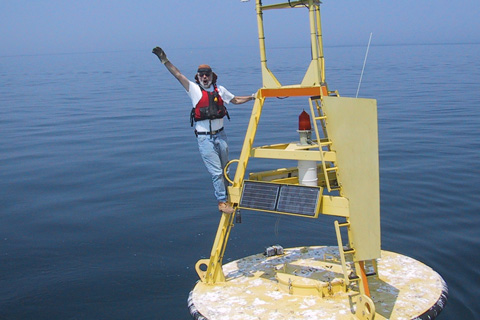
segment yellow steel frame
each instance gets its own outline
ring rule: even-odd
[[[260,52],[262,76],[264,88],[279,88],[283,86],[269,69],[267,65],[267,59],[263,17],[263,11],[277,9],[293,8],[297,6],[307,6],[309,11],[311,52],[312,60],[300,85],[295,85],[292,87],[312,87],[325,85],[325,63],[323,51],[321,23],[320,8],[320,1],[316,0],[291,1],[283,3],[262,6],[262,0],[256,0],[256,6],[259,44]]]
[[[231,229],[233,226],[233,222],[234,214],[222,213],[222,215],[212,249],[210,259],[201,259],[196,263],[195,268],[202,282],[211,284],[225,281],[225,277],[222,268],[222,262]]]
[[[374,306],[369,297],[368,283],[365,274],[364,262],[379,258],[380,250],[378,151],[376,101],[371,99],[340,98],[336,91],[329,91],[325,79],[325,64],[323,52],[319,0],[301,0],[263,6],[261,0],[256,0],[256,7],[263,87],[258,89],[239,159],[231,160],[238,163],[233,179],[226,178],[232,184],[228,188],[229,200],[237,211],[240,201],[249,158],[260,158],[317,161],[320,168],[319,179],[321,186],[331,193],[322,195],[318,209],[319,213],[343,218],[348,226],[348,251],[352,254],[359,280],[360,301],[364,300],[363,307],[371,311]],[[267,63],[263,22],[263,12],[267,10],[290,8],[299,5],[306,6],[309,12],[312,60],[300,84],[282,85],[268,68]],[[295,143],[254,147],[254,141],[265,101],[275,97],[309,97],[311,117],[314,119],[316,139],[310,146],[299,146]],[[208,284],[213,284],[226,281],[222,269],[222,262],[235,214],[228,214],[223,212],[209,259],[198,260],[196,270],[202,282]],[[298,178],[285,172],[293,173],[296,169],[278,169],[267,172],[250,174],[250,179],[290,184],[298,184]],[[343,245],[339,241],[341,259],[345,259]],[[311,101],[315,100],[317,113]],[[334,189],[330,181],[337,183]],[[337,236],[340,240],[337,222]]]

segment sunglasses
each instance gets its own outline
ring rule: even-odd
[[[207,76],[207,77],[211,76],[212,73],[210,72],[200,72],[198,73],[200,77]]]

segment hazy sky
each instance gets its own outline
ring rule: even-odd
[[[245,2],[238,0],[80,0],[0,0],[0,56],[123,50],[149,50],[157,44],[168,49],[225,46],[258,46],[255,7],[255,1]],[[321,9],[325,45],[367,44],[370,33],[374,33],[372,44],[447,43],[480,43],[480,0],[471,0],[324,0]],[[265,12],[267,45],[290,46],[307,45],[299,34],[308,36],[307,13],[305,8],[270,11]],[[281,1],[263,0],[264,5]]]

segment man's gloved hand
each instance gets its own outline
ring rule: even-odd
[[[161,48],[157,46],[152,51],[160,60],[160,61],[164,64],[169,61],[165,53]]]

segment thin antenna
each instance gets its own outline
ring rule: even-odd
[[[372,37],[372,33],[370,33],[370,35],[368,43],[366,52],[364,61],[360,78],[359,83],[356,94],[356,98],[358,98],[358,96],[360,88],[366,63],[368,54],[371,41]]]

